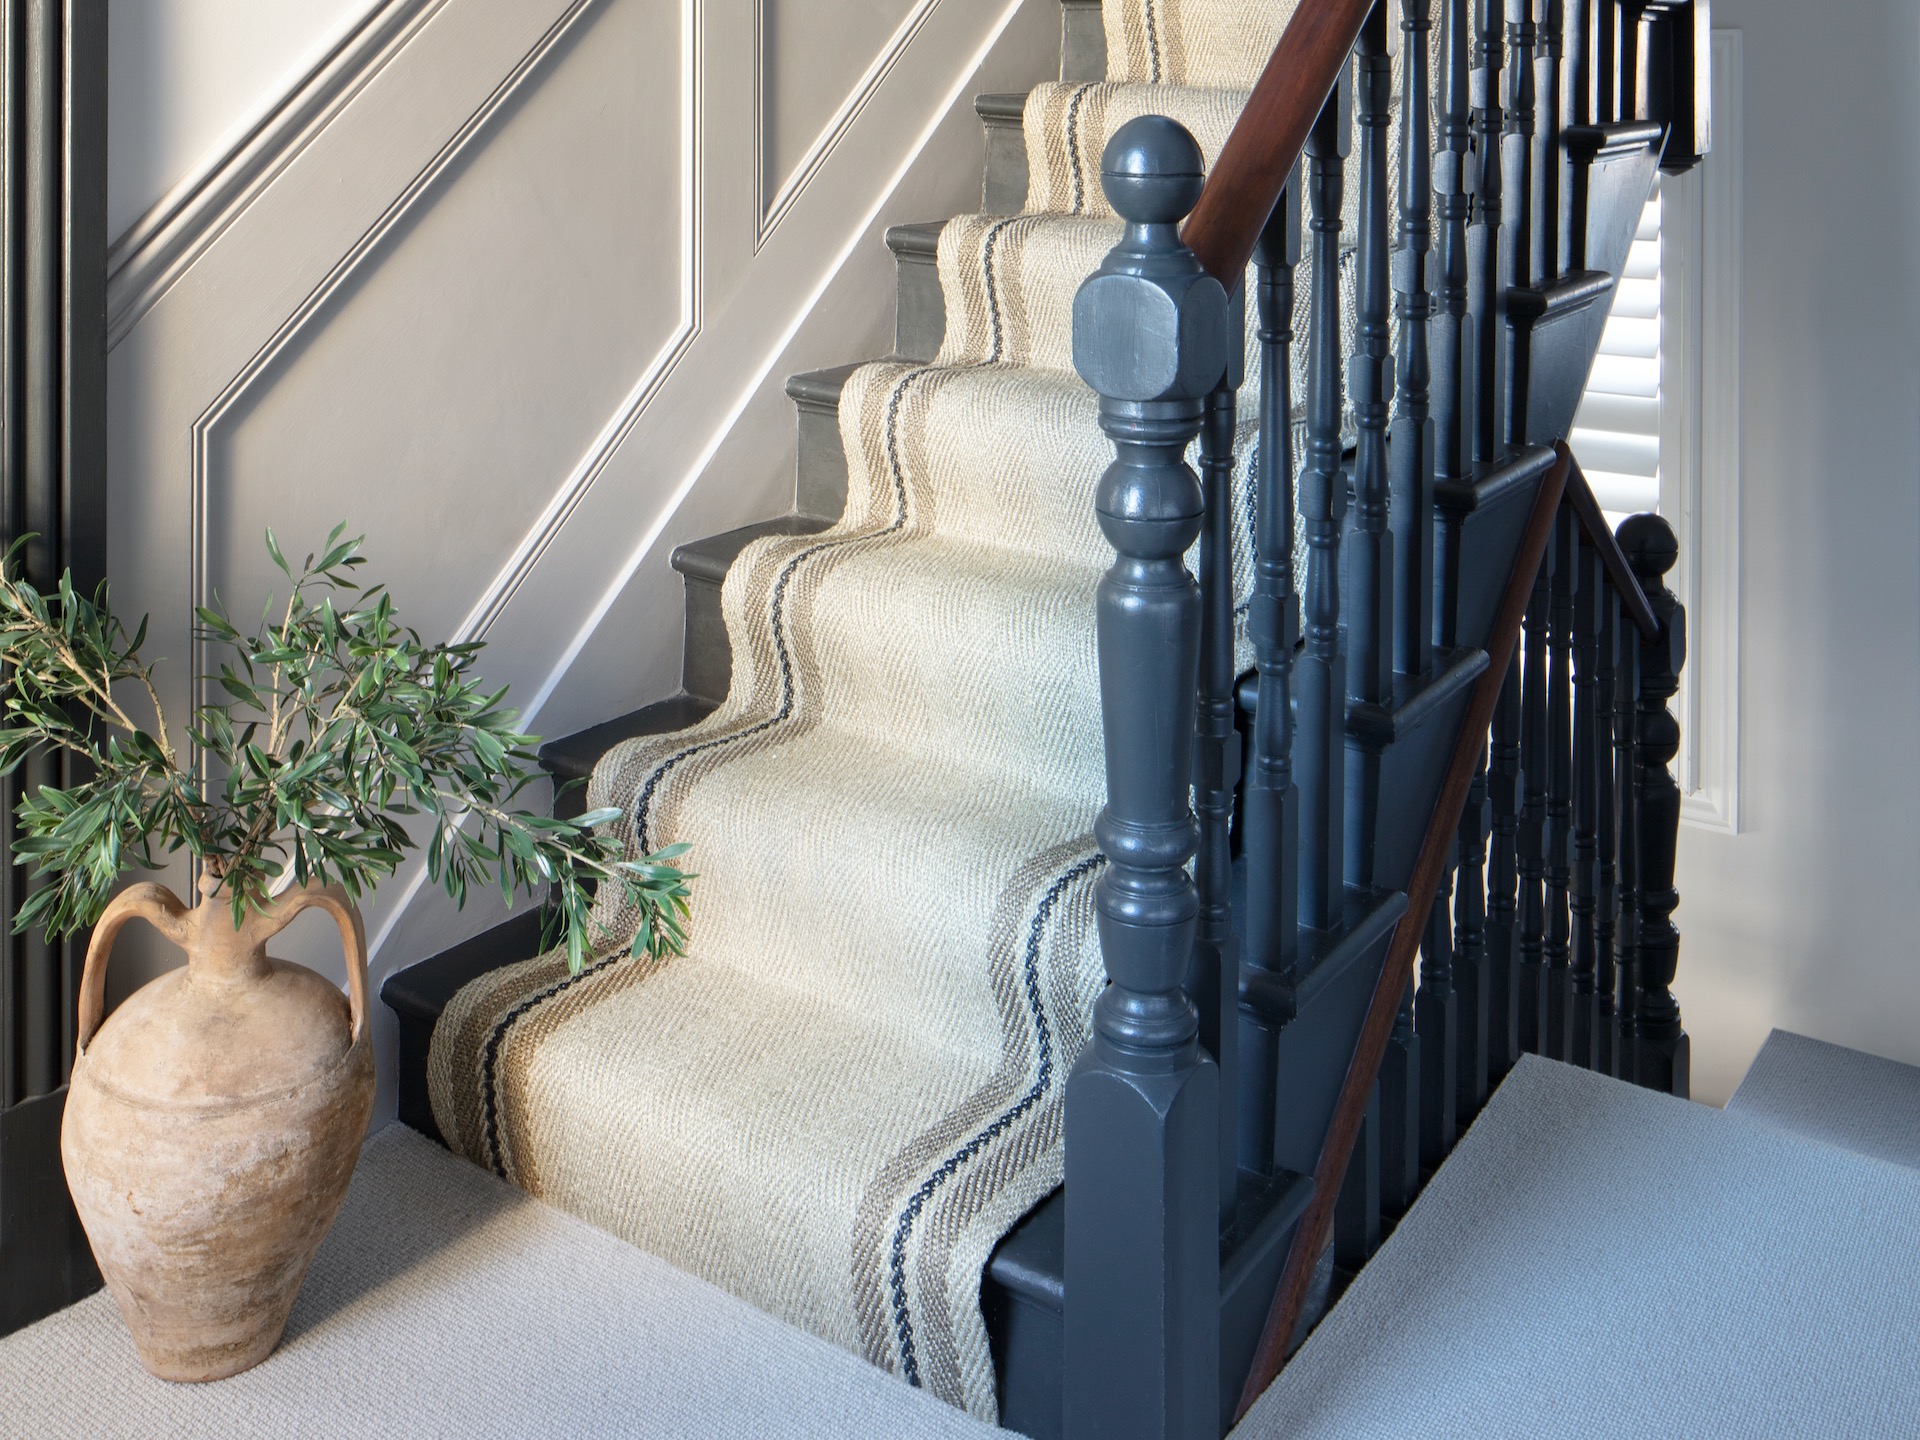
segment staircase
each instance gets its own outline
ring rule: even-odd
[[[1522,1051],[1685,1094],[1686,1043],[1672,999],[1670,697],[1684,652],[1684,619],[1662,585],[1673,537],[1651,516],[1613,536],[1563,445],[1655,167],[1691,165],[1701,151],[1705,0],[1476,0],[1306,0],[1066,0],[1061,81],[1025,97],[983,97],[987,214],[895,228],[897,355],[792,379],[800,453],[793,511],[675,552],[687,599],[683,693],[547,748],[551,769],[626,812],[633,846],[690,840],[699,880],[689,956],[655,969],[610,952],[578,978],[539,948],[532,915],[393,976],[383,993],[401,1021],[401,1119],[504,1177],[973,1413],[1034,1435],[1221,1434],[1314,1320],[1331,1273],[1358,1271]]]

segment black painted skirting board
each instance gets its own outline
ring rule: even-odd
[[[67,1089],[63,1088],[0,1112],[0,1336],[19,1329],[95,1291],[102,1283],[63,1179],[58,1142]]]

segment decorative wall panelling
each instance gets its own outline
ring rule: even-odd
[[[172,657],[170,703],[185,705],[191,606],[217,595],[244,616],[272,589],[259,532],[268,524],[296,549],[341,519],[370,532],[369,555],[410,621],[432,638],[487,638],[487,678],[508,685],[535,730],[561,735],[671,692],[680,667],[679,587],[665,560],[673,544],[788,509],[793,486],[792,415],[780,389],[786,373],[887,347],[892,305],[883,225],[977,207],[980,177],[975,91],[1030,87],[1058,64],[1059,1],[875,3],[869,57],[858,74],[816,72],[783,56],[782,0],[388,0],[223,164],[115,252],[110,435],[115,600],[153,615],[153,653]],[[482,906],[457,917],[414,869],[394,878],[373,908],[376,968],[383,973],[498,918]],[[785,77],[791,108],[768,104],[768,77]],[[771,178],[767,156],[797,155],[791,174]],[[136,984],[159,957],[126,967],[122,985]]]

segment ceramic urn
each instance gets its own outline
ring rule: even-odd
[[[136,884],[115,899],[94,931],[80,990],[78,1048],[62,1131],[64,1171],[96,1259],[147,1369],[164,1380],[208,1382],[260,1363],[277,1344],[310,1261],[340,1208],[370,1117],[374,1093],[364,929],[358,910],[337,886],[289,891],[235,927],[227,898],[210,879],[192,911],[160,884]],[[187,963],[142,987],[101,1024],[107,958],[119,929],[135,917],[146,919],[187,952]],[[316,972],[266,955],[266,942],[309,907],[334,917],[347,953],[350,999]]]

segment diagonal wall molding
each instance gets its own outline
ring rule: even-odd
[[[289,165],[307,144],[385,65],[447,0],[380,0],[379,4],[226,151],[183,179],[112,244],[108,254],[107,300],[109,345],[117,345],[166,289],[222,233],[236,215]]]

